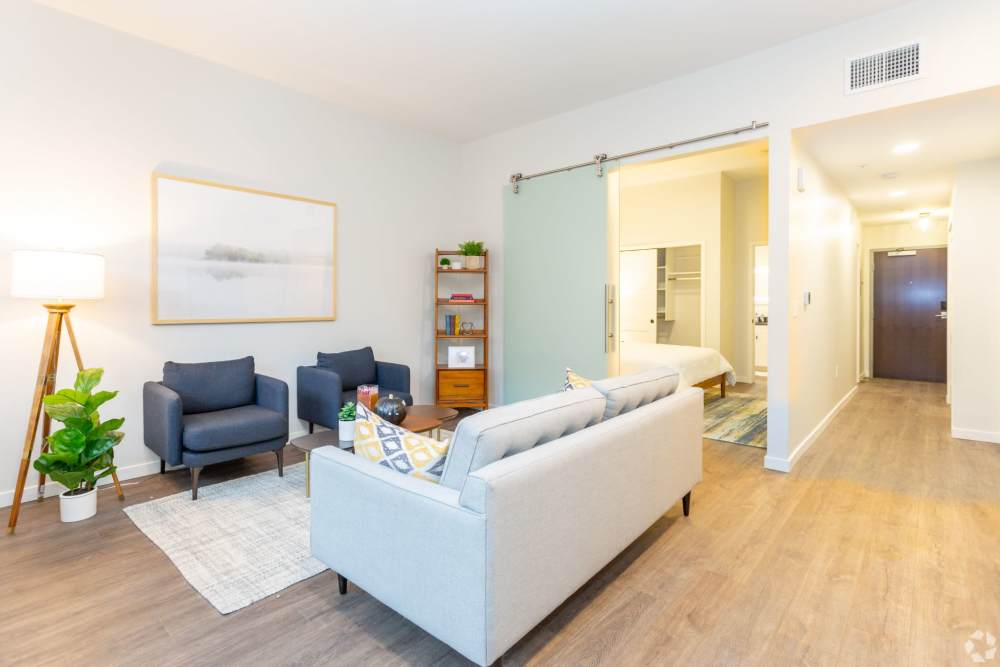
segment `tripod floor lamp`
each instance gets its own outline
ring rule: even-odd
[[[51,429],[50,419],[42,410],[42,398],[54,391],[62,330],[66,329],[78,369],[82,371],[84,367],[69,315],[76,302],[104,298],[104,257],[100,255],[62,251],[17,250],[12,253],[11,295],[16,298],[41,300],[48,313],[48,318],[26,431],[21,461],[7,528],[8,535],[15,530],[27,478],[39,421],[42,429],[41,451],[47,451],[47,438]],[[45,475],[39,474],[38,499],[44,498]],[[124,497],[117,475],[113,473],[112,477],[120,500]]]

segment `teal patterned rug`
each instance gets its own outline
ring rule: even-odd
[[[731,393],[723,399],[717,390],[706,391],[704,414],[704,438],[730,443],[766,449],[767,445],[767,399]]]

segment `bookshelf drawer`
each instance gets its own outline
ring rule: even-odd
[[[481,399],[485,394],[484,371],[480,370],[441,370],[438,376],[438,399],[442,401],[472,399]]]

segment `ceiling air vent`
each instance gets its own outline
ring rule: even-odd
[[[858,57],[850,58],[846,61],[845,93],[850,94],[894,84],[914,79],[920,77],[920,43],[916,42],[911,44]]]

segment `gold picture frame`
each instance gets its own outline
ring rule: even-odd
[[[151,175],[151,206],[152,212],[150,306],[151,321],[153,325],[291,322],[332,321],[336,320],[336,230],[337,216],[336,203],[317,199],[279,193],[196,178],[184,177],[154,171]],[[160,292],[160,206],[161,202],[160,187],[161,181],[173,182],[203,186],[326,207],[330,209],[330,231],[331,245],[329,270],[330,274],[330,308],[329,313],[294,316],[202,317],[161,317]]]

